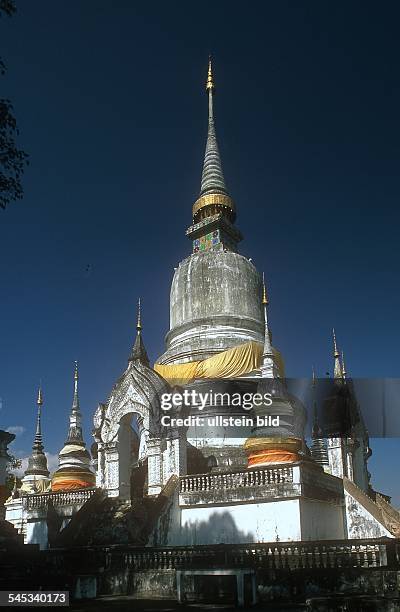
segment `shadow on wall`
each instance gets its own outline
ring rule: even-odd
[[[251,531],[247,532],[238,529],[233,518],[229,512],[223,512],[221,513],[213,512],[206,521],[190,521],[181,527],[181,545],[188,545],[215,544],[227,543],[226,544],[255,542],[254,535]]]
[[[27,544],[38,544],[41,550],[44,550],[48,548],[48,529],[47,522],[45,516],[41,519],[27,524]]]

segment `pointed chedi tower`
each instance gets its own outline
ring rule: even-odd
[[[342,380],[343,378],[342,365],[340,361],[340,354],[338,350],[336,338],[335,330],[333,327],[332,331],[333,339],[333,344],[334,352],[333,350],[334,362],[334,375],[333,375],[335,380]]]
[[[135,341],[128,361],[132,362],[136,360],[140,360],[144,365],[149,366],[150,364],[146,349],[143,341],[142,334],[141,311],[141,301],[139,297],[138,304],[137,323],[136,327],[137,333]]]
[[[264,315],[261,302],[262,288],[261,275],[250,260],[237,252],[242,235],[235,225],[236,207],[226,185],[216,133],[214,106],[215,83],[210,59],[206,84],[208,100],[208,129],[199,196],[193,205],[191,225],[185,233],[192,242],[192,254],[181,262],[175,270],[170,296],[170,329],[166,336],[166,351],[158,358],[155,368],[159,373],[169,379],[169,372],[162,366],[172,366],[205,360],[222,352],[247,343],[250,354],[247,362],[259,365],[262,357],[264,338]],[[239,365],[234,370],[243,373]]]
[[[268,308],[269,300],[268,300],[265,282],[264,273],[263,274],[263,290],[262,301],[264,312],[264,322],[265,326],[264,339],[264,346],[261,369],[261,374],[263,378],[279,378],[280,373],[276,363],[276,357],[273,350],[271,342],[271,336],[268,321]]]
[[[32,493],[43,492],[49,487],[50,481],[46,455],[45,456],[41,426],[41,414],[43,402],[43,397],[41,387],[39,387],[37,401],[37,410],[36,429],[34,441],[32,448],[32,453],[28,460],[28,466],[24,474],[22,482],[21,490],[27,493]]]
[[[252,430],[252,434],[246,441],[244,445],[248,461],[247,467],[251,468],[276,464],[292,463],[300,460],[300,452],[304,450],[304,431],[306,419],[306,414],[304,408],[296,398],[289,395],[277,363],[277,357],[272,347],[270,331],[268,321],[268,298],[263,274],[263,283],[262,302],[264,310],[264,346],[261,367],[261,379],[257,386],[257,393],[265,398],[267,393],[272,400],[259,404],[254,404],[252,410],[253,419],[256,424]]]
[[[91,459],[83,439],[82,426],[82,420],[79,402],[78,387],[78,364],[75,362],[73,401],[69,419],[70,425],[67,439],[59,454],[59,467],[53,475],[51,487],[53,491],[62,490],[80,489],[95,486],[95,476],[91,466]]]
[[[215,127],[213,104],[213,97],[215,90],[211,61],[210,57],[206,87],[206,91],[208,95],[208,130],[199,197],[193,206],[193,226],[187,231],[187,235],[193,240],[193,252],[197,253],[211,248],[236,250],[237,244],[242,238],[241,234],[233,224],[236,218],[235,205],[228,192],[223,173]]]

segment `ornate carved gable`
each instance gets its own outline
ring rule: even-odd
[[[159,434],[160,420],[160,397],[161,393],[168,391],[169,387],[167,382],[153,370],[138,360],[130,361],[127,368],[114,386],[106,404],[100,404],[94,416],[95,436],[104,443],[109,443],[117,436],[120,420],[127,414],[135,413],[142,422],[144,428],[152,436]]]

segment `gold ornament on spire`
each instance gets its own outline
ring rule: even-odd
[[[37,404],[38,406],[42,406],[43,402],[43,399],[41,387],[40,385],[38,391]]]
[[[213,79],[212,67],[212,63],[211,54],[209,57],[208,72],[206,84],[206,91],[213,90],[215,89],[215,87]]]
[[[269,301],[267,295],[265,281],[264,273],[263,272],[262,279],[263,287],[262,304],[265,306],[269,304]]]
[[[139,297],[138,302],[137,321],[137,322],[136,328],[139,333],[142,329],[141,318],[141,300]]]

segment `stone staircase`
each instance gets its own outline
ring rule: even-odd
[[[375,502],[380,509],[381,510],[385,526],[393,535],[398,538],[400,537],[400,512],[391,505],[383,496],[376,492],[375,497]]]
[[[349,492],[364,508],[396,538],[400,537],[400,513],[378,493],[375,494],[375,500],[358,487],[354,482],[346,478],[343,479],[345,490]]]
[[[72,518],[68,524],[59,534],[54,543],[54,547],[62,547],[121,544],[142,546],[147,544],[148,539],[157,519],[163,510],[168,500],[175,490],[178,484],[178,478],[172,476],[159,495],[155,498],[146,496],[129,501],[116,498],[110,498],[105,495],[104,491],[98,490]]]

